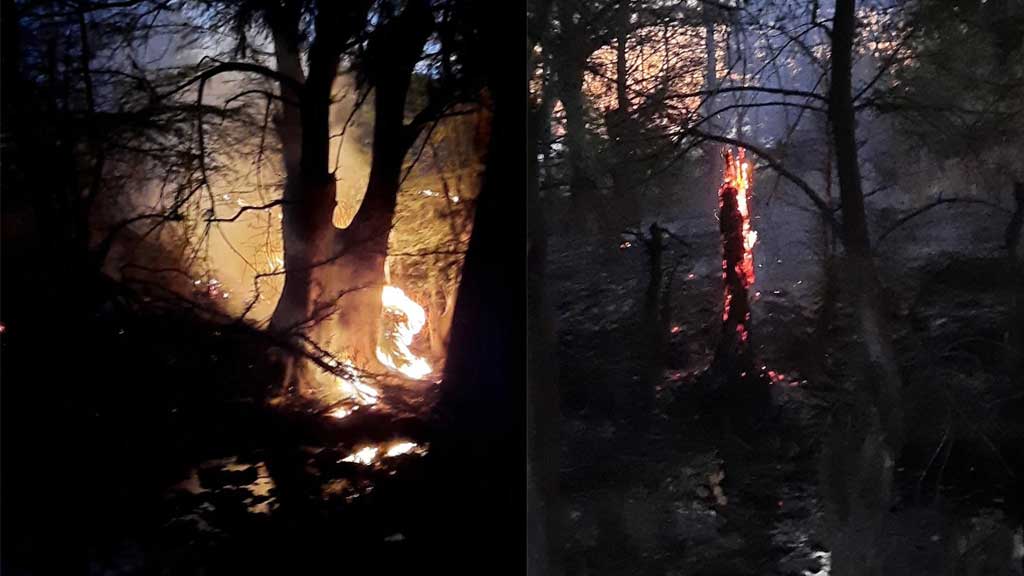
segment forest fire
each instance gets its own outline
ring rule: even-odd
[[[340,461],[360,464],[368,466],[375,464],[382,458],[391,458],[407,454],[426,454],[426,449],[411,441],[400,440],[389,443],[387,446],[373,445],[362,446]]]
[[[431,373],[433,369],[424,358],[415,355],[410,349],[413,340],[426,323],[426,315],[424,309],[410,298],[399,287],[388,285],[383,288],[381,295],[385,320],[385,327],[383,336],[387,346],[378,346],[376,352],[377,359],[387,367],[413,379],[420,379]]]
[[[749,164],[745,160],[745,151],[741,148],[735,158],[728,150],[725,155],[726,163],[724,181],[719,193],[721,195],[733,193],[735,197],[736,207],[742,220],[743,256],[740,273],[746,287],[752,285],[755,279],[753,260],[753,248],[757,239],[757,232],[751,229],[748,202],[748,192],[750,183]]]
[[[750,182],[749,165],[745,160],[745,151],[741,148],[735,157],[730,150],[725,150],[725,170],[723,183],[719,189],[720,211],[719,217],[723,244],[723,278],[726,284],[724,299],[723,321],[728,321],[734,308],[734,302],[739,296],[744,302],[738,305],[742,317],[737,318],[736,330],[745,333],[744,325],[749,318],[749,307],[747,303],[747,290],[755,280],[753,249],[757,239],[757,232],[751,229],[749,215],[748,194]]]
[[[382,320],[384,325],[380,343],[376,350],[377,359],[386,367],[410,378],[421,379],[434,370],[425,359],[414,354],[409,347],[426,323],[426,314],[423,308],[396,286],[386,285],[382,290]],[[324,371],[324,375],[329,377],[346,403],[331,410],[327,415],[337,419],[344,419],[363,406],[371,406],[378,403],[380,391],[367,383],[351,360],[346,359],[339,362],[332,359],[327,362],[331,368],[344,367],[344,373],[340,374]]]
[[[340,419],[348,416],[359,406],[370,406],[378,403],[379,391],[375,388],[365,383],[350,360],[344,360],[340,363],[345,367],[345,375],[331,374],[337,386],[338,390],[344,398],[350,399],[356,405],[352,407],[338,407],[328,414],[333,417]],[[333,360],[326,362],[331,366],[336,368],[339,364]]]
[[[749,338],[750,308],[748,290],[755,280],[753,249],[757,236],[750,226],[748,197],[750,184],[749,164],[745,160],[745,153],[741,148],[735,156],[728,148],[724,153],[725,165],[724,180],[719,189],[719,221],[722,244],[722,258],[724,291],[723,300],[723,332],[716,358],[718,363],[736,368],[741,372],[749,372],[751,367],[751,345]]]

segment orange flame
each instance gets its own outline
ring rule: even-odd
[[[748,202],[748,192],[750,184],[750,165],[745,160],[745,151],[741,148],[735,158],[731,153],[727,153],[724,180],[720,194],[728,187],[734,187],[737,191],[737,206],[742,219],[744,246],[744,256],[740,273],[746,287],[752,285],[755,279],[753,256],[753,248],[757,239],[757,232],[752,229],[750,225]]]
[[[386,285],[382,291],[382,303],[385,310],[396,314],[404,320],[396,324],[391,332],[393,353],[389,353],[384,349],[378,346],[376,353],[378,360],[390,369],[397,371],[410,378],[419,379],[429,375],[433,370],[426,360],[415,355],[410,349],[413,340],[426,323],[426,315],[424,309],[410,298],[398,286]]]

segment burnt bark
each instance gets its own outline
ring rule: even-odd
[[[719,225],[722,242],[724,297],[725,308],[721,335],[714,362],[720,373],[725,374],[732,380],[738,380],[747,373],[752,373],[754,364],[750,338],[750,325],[751,311],[749,302],[748,281],[743,272],[745,253],[743,225],[743,217],[739,210],[738,191],[734,186],[725,185],[720,193]]]

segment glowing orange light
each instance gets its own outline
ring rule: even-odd
[[[736,198],[738,210],[742,218],[742,229],[744,244],[744,257],[739,272],[744,281],[744,285],[748,287],[754,283],[755,275],[753,257],[753,248],[757,239],[757,232],[751,228],[750,223],[748,200],[748,194],[750,183],[750,165],[745,160],[745,151],[741,148],[735,157],[729,154],[727,158],[723,185],[720,194],[730,187],[737,191]]]
[[[397,286],[383,286],[381,299],[385,312],[395,313],[398,317],[404,317],[405,321],[396,325],[394,330],[389,333],[393,339],[392,344],[393,353],[389,353],[380,347],[375,351],[379,361],[390,369],[397,371],[410,378],[421,379],[432,372],[432,368],[426,360],[413,354],[410,347],[415,337],[426,324],[426,315],[424,309],[409,297]]]

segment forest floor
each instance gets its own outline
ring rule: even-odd
[[[547,279],[550,298],[555,302],[562,411],[561,496],[565,510],[566,574],[761,575],[828,575],[830,567],[827,508],[821,494],[818,470],[829,414],[846,385],[856,384],[857,348],[850,318],[840,300],[832,321],[819,322],[821,266],[808,257],[785,265],[755,285],[753,340],[762,369],[772,374],[771,405],[750,435],[732,433],[703,411],[695,383],[712,356],[721,319],[722,295],[718,237],[706,224],[668,223],[690,246],[684,250],[670,242],[664,258],[666,278],[678,264],[670,282],[672,301],[667,365],[655,385],[654,407],[643,403],[645,334],[640,325],[649,265],[643,247],[619,245],[626,238],[603,241],[563,236],[551,240]],[[898,502],[887,520],[887,564],[892,575],[933,575],[954,564],[1003,568],[962,573],[1021,574],[1020,500],[1015,500],[1014,478],[1021,474],[1021,395],[996,351],[1009,315],[1009,284],[992,246],[981,246],[976,253],[907,250],[886,255],[885,277],[893,298],[912,436],[897,469]]]
[[[122,301],[77,324],[67,321],[66,341],[75,342],[56,363],[42,342],[53,342],[45,322],[30,323],[9,312],[4,319],[14,325],[3,335],[4,382],[34,382],[28,386],[4,386],[4,574],[83,573],[100,575],[167,574],[322,573],[326,570],[372,566],[390,573],[419,565],[433,523],[422,514],[423,503],[432,501],[427,459],[432,435],[426,416],[437,387],[428,382],[386,392],[377,406],[361,409],[342,420],[328,416],[324,405],[293,400],[281,405],[269,401],[274,372],[270,348],[259,332],[245,326],[212,322],[175,307],[125,306]],[[371,464],[351,460],[366,446],[379,448]],[[406,453],[389,455],[387,449],[407,440],[418,445]]]

